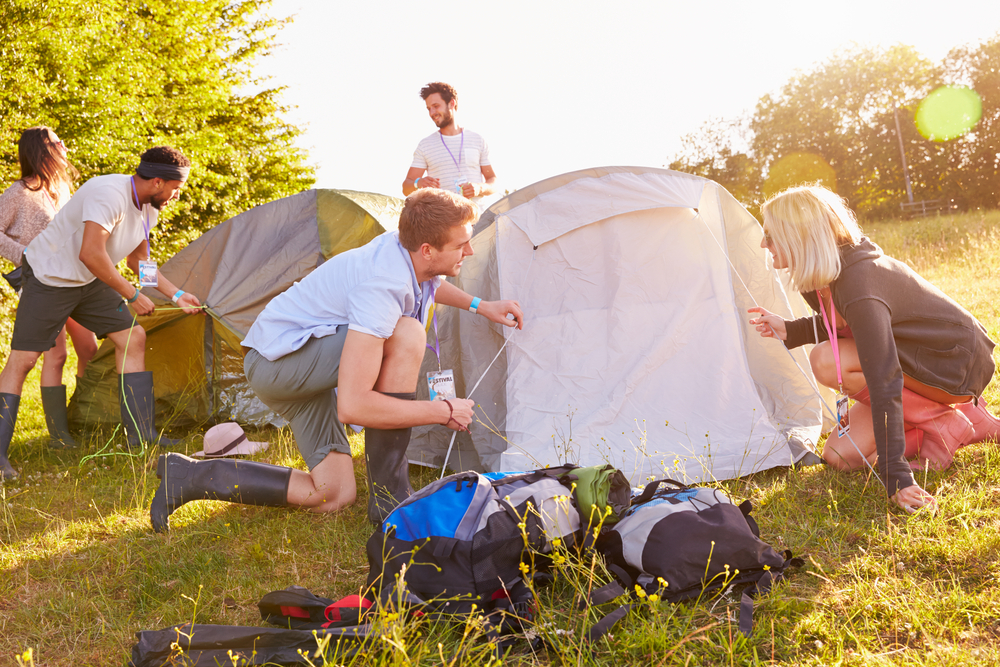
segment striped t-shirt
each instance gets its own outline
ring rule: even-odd
[[[412,168],[426,169],[428,176],[438,179],[442,189],[461,192],[460,184],[481,182],[485,181],[480,167],[490,164],[488,144],[480,135],[465,128],[460,135],[446,136],[436,132],[420,141],[414,153]],[[473,201],[478,201],[482,197],[475,197]]]

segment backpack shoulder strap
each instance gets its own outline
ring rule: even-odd
[[[491,479],[490,482],[494,487],[507,485],[522,480],[530,484],[542,479],[551,478],[561,481],[570,471],[579,467],[572,464],[568,464],[556,467],[545,468],[508,475],[497,479]]]
[[[739,632],[748,638],[752,632],[753,622],[753,599],[759,595],[769,593],[773,584],[783,579],[785,570],[792,567],[801,567],[804,563],[803,559],[793,557],[791,550],[785,550],[783,554],[785,560],[780,568],[768,570],[755,582],[744,588],[741,597],[739,617]]]
[[[672,479],[659,479],[648,483],[640,495],[632,499],[631,506],[634,506],[645,503],[652,499],[655,493],[661,484],[669,484],[676,487],[677,489],[682,490],[690,488],[689,486]]]
[[[592,590],[587,599],[580,602],[581,606],[601,604],[611,601],[625,594],[625,589],[619,582],[615,581],[596,589]]]
[[[760,530],[758,525],[754,518],[750,514],[753,508],[752,504],[750,500],[745,500],[738,506],[741,511],[747,523],[755,537],[760,538]]]
[[[599,639],[609,632],[619,621],[627,615],[634,605],[628,604],[620,606],[605,616],[590,628],[587,633],[587,642],[593,642]]]

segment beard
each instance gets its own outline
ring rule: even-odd
[[[450,109],[446,108],[442,115],[440,120],[436,124],[439,129],[447,127],[453,123],[454,117]]]
[[[170,199],[168,198],[164,199],[156,195],[153,195],[150,200],[150,205],[158,211],[160,211],[169,203]]]

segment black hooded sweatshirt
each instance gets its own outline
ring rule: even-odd
[[[911,469],[904,456],[905,440],[902,394],[904,374],[955,396],[980,396],[992,378],[995,368],[992,352],[995,345],[982,325],[966,310],[903,263],[885,255],[877,245],[863,237],[858,244],[841,246],[841,272],[831,285],[835,308],[842,314],[854,337],[869,392],[877,447],[879,472],[890,496],[915,483]],[[828,337],[820,315],[788,321],[786,345],[790,350],[803,344],[826,341]],[[819,312],[819,302],[815,292],[802,295],[815,311]]]

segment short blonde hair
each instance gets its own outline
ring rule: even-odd
[[[765,232],[770,238],[773,252],[781,253],[786,258],[792,284],[800,292],[816,290],[828,286],[841,272],[840,247],[857,244],[862,239],[862,232],[853,213],[843,199],[829,189],[819,186],[800,186],[785,190],[768,199],[762,207]]]
[[[417,251],[423,243],[429,243],[433,248],[441,249],[450,239],[450,231],[453,226],[467,224],[476,220],[478,213],[478,207],[469,200],[449,191],[433,188],[423,188],[417,190],[406,198],[399,222],[399,233],[400,243],[409,251]]]

